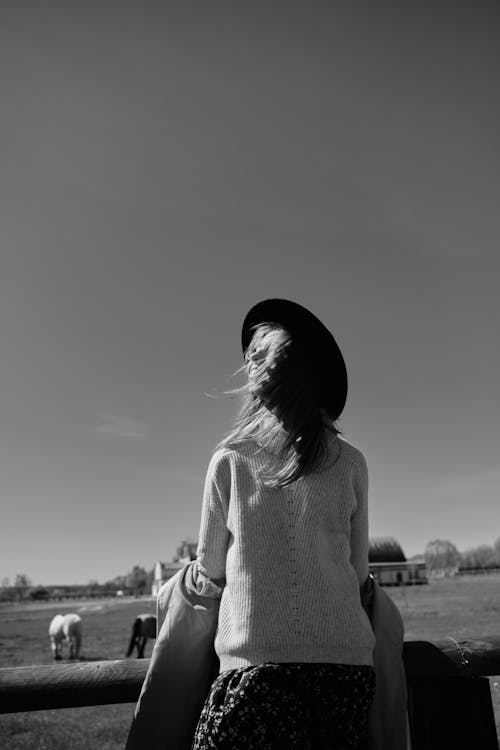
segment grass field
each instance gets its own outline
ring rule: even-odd
[[[0,610],[0,667],[39,665],[52,663],[47,630],[51,618],[59,611],[78,611],[84,623],[82,660],[123,659],[129,639],[133,620],[138,613],[155,611],[155,603],[152,599],[112,600],[101,601],[5,605]],[[485,576],[435,581],[426,586],[387,589],[399,608],[405,623],[406,639],[436,640],[450,636],[459,637],[500,634],[500,576]],[[0,747],[4,750],[97,750],[123,750],[134,708],[134,704],[45,711],[0,716]],[[500,737],[500,678],[491,678],[491,686]],[[149,644],[145,656],[150,655],[153,644]]]

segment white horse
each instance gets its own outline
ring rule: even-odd
[[[54,659],[58,660],[62,659],[62,648],[64,643],[69,644],[69,659],[78,658],[82,640],[82,621],[80,616],[73,613],[63,615],[59,614],[55,615],[50,624],[49,629],[49,636]]]
[[[143,658],[146,644],[148,638],[156,639],[157,621],[156,616],[148,613],[144,613],[137,616],[133,622],[131,639],[127,650],[126,657],[130,657],[135,647],[137,648],[137,658]]]

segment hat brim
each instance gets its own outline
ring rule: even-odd
[[[346,366],[343,356],[334,337],[322,322],[311,312],[300,304],[285,299],[274,298],[261,301],[252,307],[245,317],[242,327],[242,348],[245,353],[251,341],[255,327],[263,323],[279,324],[291,334],[308,354],[317,374],[321,404],[328,414],[335,420],[339,417],[346,403],[348,386]]]

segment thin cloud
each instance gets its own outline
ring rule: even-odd
[[[144,422],[127,417],[100,413],[98,415],[100,423],[96,428],[98,432],[118,439],[135,441],[146,439],[149,435],[151,429],[149,425]]]

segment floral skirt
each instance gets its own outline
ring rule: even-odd
[[[366,735],[368,712],[375,693],[375,672],[370,666],[302,663],[267,663],[260,665],[222,672],[214,681],[201,713],[191,750],[225,749],[238,750],[346,750],[361,747]]]

